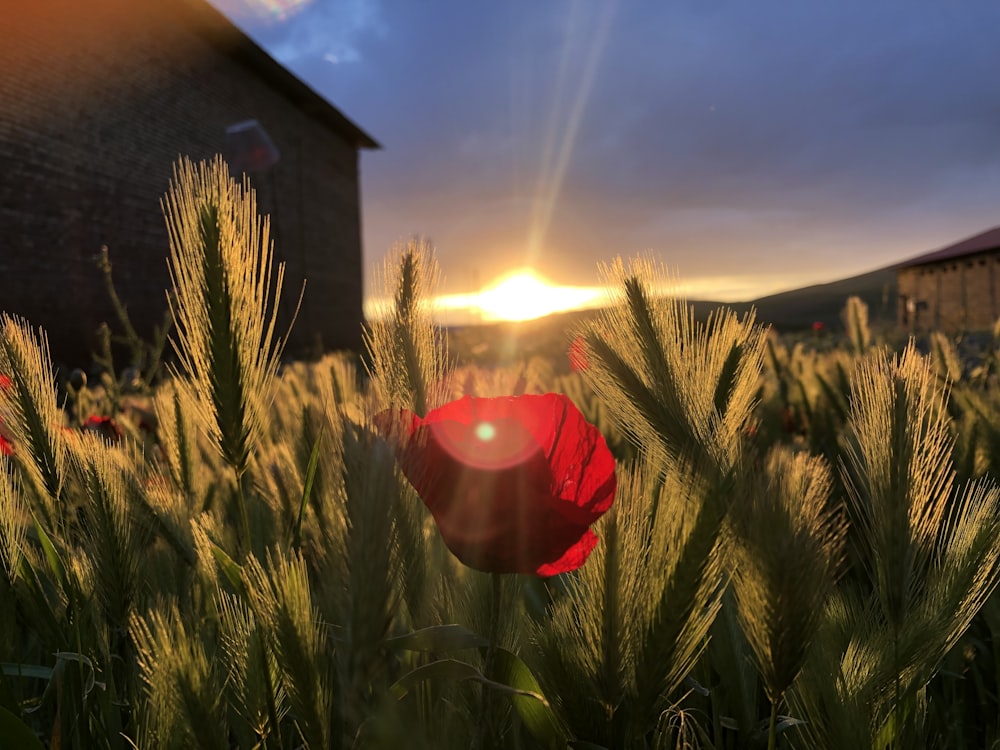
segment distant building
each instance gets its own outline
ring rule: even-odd
[[[898,293],[899,297],[897,320],[902,327],[912,330],[942,329],[948,331],[970,330],[991,328],[1000,315],[1000,226],[954,244],[914,258],[897,266]]]
[[[222,152],[233,166],[248,169],[261,212],[270,214],[277,259],[286,262],[286,291],[281,314],[288,321],[304,277],[309,280],[290,344],[293,353],[359,346],[362,317],[362,273],[358,150],[378,148],[378,144],[343,114],[281,66],[204,0],[48,0],[13,4],[3,10],[3,42],[0,46],[0,308],[47,329],[55,360],[84,365],[96,345],[95,332],[101,321],[116,322],[94,258],[105,244],[109,249],[117,286],[140,333],[148,334],[166,310],[168,240],[160,205],[179,155],[201,160]]]

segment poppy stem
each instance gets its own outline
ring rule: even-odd
[[[490,598],[487,627],[487,635],[488,643],[482,673],[487,680],[493,681],[497,644],[500,634],[501,602],[502,598],[503,582],[501,574],[490,573]],[[493,725],[491,708],[492,700],[492,690],[483,684],[473,747],[477,750],[482,750],[486,735],[495,736]]]

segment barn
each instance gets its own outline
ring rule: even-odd
[[[897,266],[898,300],[897,319],[901,327],[912,331],[937,329],[953,332],[991,328],[1000,316],[1000,226],[955,243],[913,258]]]
[[[249,172],[261,212],[269,214],[277,259],[286,263],[286,293],[280,315],[289,320],[304,278],[308,283],[288,349],[295,354],[359,347],[362,317],[362,268],[359,175],[359,152],[380,146],[337,109],[276,62],[205,0],[49,0],[14,4],[4,11],[4,42],[0,47],[0,300],[0,308],[46,328],[56,361],[85,364],[95,349],[99,324],[116,320],[96,259],[106,245],[119,293],[139,333],[148,337],[167,309],[167,235],[160,205],[179,155],[205,160],[219,153]]]

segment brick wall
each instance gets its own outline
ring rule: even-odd
[[[0,308],[47,328],[55,359],[75,364],[88,361],[99,322],[114,320],[94,258],[103,244],[109,247],[117,285],[139,330],[147,335],[165,312],[167,236],[159,204],[179,154],[202,160],[222,151],[226,126],[247,119],[257,119],[271,135],[282,157],[271,171],[252,179],[261,212],[270,213],[276,258],[287,263],[284,315],[291,314],[303,277],[309,280],[290,346],[294,353],[319,345],[327,349],[358,347],[362,314],[362,279],[357,147],[317,118],[295,107],[285,94],[196,28],[180,0],[148,2],[105,0],[83,3],[47,0],[13,12],[14,30],[0,47],[0,283]]]
[[[898,319],[901,326],[911,330],[929,330],[938,329],[951,332],[990,329],[1000,315],[1000,250],[935,263],[901,269],[898,273],[899,311]],[[907,309],[908,300],[914,301]]]

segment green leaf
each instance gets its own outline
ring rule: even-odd
[[[44,750],[44,746],[34,732],[18,717],[6,709],[0,707],[0,750]]]
[[[35,678],[49,680],[52,676],[54,671],[53,668],[40,665],[34,665],[11,663],[4,663],[0,664],[0,670],[5,675],[17,677]]]
[[[488,646],[488,640],[462,626],[455,624],[430,627],[392,638],[387,640],[388,645],[395,649],[422,652],[445,651],[479,648]]]
[[[792,717],[779,715],[777,718],[776,729],[776,733],[778,734],[792,727],[807,724],[805,720]]]
[[[465,662],[451,659],[443,659],[416,668],[402,677],[390,687],[390,691],[398,699],[404,698],[412,688],[424,681],[434,679],[447,679],[461,681],[470,679],[485,680],[481,672],[473,666]]]
[[[243,591],[243,572],[241,566],[236,563],[221,547],[212,542],[212,552],[223,573],[232,585],[236,591]]]
[[[476,667],[468,663],[452,659],[443,659],[418,667],[405,675],[390,687],[391,693],[399,700],[405,698],[414,687],[427,680],[436,680],[475,681],[487,688],[508,696],[528,730],[547,748],[566,748],[567,741],[557,722],[550,706],[538,689],[538,684],[527,668],[519,658],[501,648],[495,651],[495,667],[497,674],[514,685],[487,679]]]
[[[55,548],[50,539],[36,519],[34,525],[44,552],[46,559],[51,570],[58,581],[63,591],[70,595],[68,588],[64,567]]]
[[[304,513],[311,495],[314,482],[317,470],[320,453],[320,446],[322,438],[322,428],[316,439],[310,455],[299,509],[294,532],[292,545],[295,550],[299,548],[301,541],[301,530]]]
[[[16,712],[20,710],[18,702],[11,690],[8,684],[4,670],[0,668],[0,707],[5,708],[11,711]]]
[[[515,690],[511,695],[511,701],[525,726],[542,746],[548,748],[566,748],[568,739],[552,708],[544,696],[539,684],[525,663],[516,655],[504,649],[497,648],[494,657],[494,667],[496,678]]]

